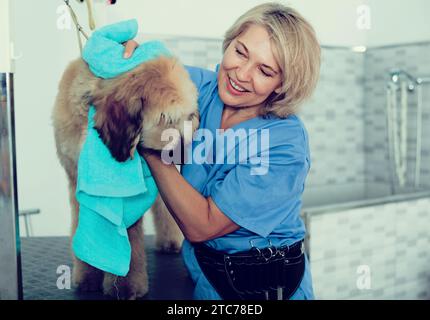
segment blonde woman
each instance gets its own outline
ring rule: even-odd
[[[310,156],[306,129],[296,113],[301,103],[312,94],[318,80],[320,64],[320,47],[312,27],[297,11],[277,3],[266,3],[249,10],[227,31],[223,45],[224,57],[215,72],[192,67],[186,67],[199,92],[200,128],[206,138],[193,142],[192,151],[202,150],[202,143],[209,147],[202,156],[205,161],[192,161],[182,166],[181,174],[177,171],[174,164],[166,164],[154,152],[146,152],[145,157],[150,167],[162,197],[185,236],[182,252],[185,263],[196,286],[194,294],[195,299],[277,299],[314,299],[309,265],[304,249],[305,227],[300,215],[305,180],[310,167]],[[130,56],[137,45],[133,40],[126,44],[125,56]],[[258,148],[249,148],[250,144],[257,141]],[[244,157],[240,155],[244,148],[248,151]],[[219,139],[227,139],[222,145]]]

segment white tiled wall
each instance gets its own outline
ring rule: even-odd
[[[363,143],[364,135],[363,110],[363,93],[362,86],[364,58],[362,54],[354,53],[346,49],[322,48],[322,62],[320,80],[313,97],[302,107],[301,116],[309,133],[312,164],[310,173],[306,185],[311,188],[321,186],[334,185],[343,186],[364,183],[364,154]]]
[[[430,198],[400,202],[341,211],[311,216],[308,227],[310,238],[310,258],[315,294],[317,299],[430,299]],[[359,289],[357,285],[361,275],[358,268],[363,265],[369,267],[371,288]]]

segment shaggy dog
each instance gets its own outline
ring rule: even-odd
[[[175,58],[160,57],[142,64],[135,69],[113,79],[105,80],[95,77],[82,59],[75,60],[68,66],[62,77],[52,116],[57,152],[61,164],[66,171],[72,215],[71,237],[73,237],[78,224],[79,206],[75,196],[77,177],[77,164],[81,148],[86,136],[89,105],[94,105],[96,109],[95,126],[101,138],[117,161],[126,161],[142,143],[145,147],[160,150],[165,146],[181,143],[181,136],[175,141],[161,141],[161,134],[164,129],[172,128],[177,129],[184,138],[184,121],[192,121],[193,130],[197,129],[198,125],[197,91],[186,70]],[[132,250],[130,270],[126,277],[119,277],[97,269],[81,261],[73,255],[73,281],[80,291],[94,291],[103,288],[104,294],[123,299],[133,299],[145,295],[148,290],[148,280],[145,257],[142,218],[127,230]],[[159,196],[152,209],[156,233],[156,248],[161,251],[178,252],[184,237]],[[182,141],[186,144],[191,141]]]

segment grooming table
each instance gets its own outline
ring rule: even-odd
[[[22,271],[24,298],[26,300],[105,300],[113,299],[105,296],[101,293],[80,293],[75,290],[72,285],[71,289],[58,289],[57,284],[57,279],[64,274],[64,270],[57,275],[57,268],[60,266],[69,266],[72,270],[72,264],[69,241],[69,237],[23,237],[21,240],[21,251]],[[155,236],[145,236],[145,245],[147,257],[147,264],[149,279],[149,291],[147,295],[141,299],[148,300],[175,300],[192,299],[193,284],[184,265],[181,254],[163,254],[155,251],[154,247],[155,241]]]

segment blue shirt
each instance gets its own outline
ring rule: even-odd
[[[276,246],[290,245],[304,238],[306,230],[300,215],[305,180],[310,167],[310,159],[307,133],[301,120],[295,114],[283,119],[274,116],[253,118],[240,123],[225,131],[220,131],[222,113],[224,105],[218,94],[217,75],[218,69],[214,72],[194,67],[186,67],[199,92],[198,103],[200,115],[200,126],[193,138],[192,146],[187,151],[187,163],[181,167],[182,176],[198,191],[205,197],[211,197],[220,210],[241,228],[233,232],[206,242],[208,246],[229,253],[249,250],[253,245],[260,248],[267,247],[270,243]],[[195,258],[192,245],[185,239],[182,251],[184,261],[196,286],[194,294],[194,299],[221,299],[214,289],[209,283],[203,274]],[[299,288],[291,299],[314,299],[309,263],[306,259],[305,275]]]

